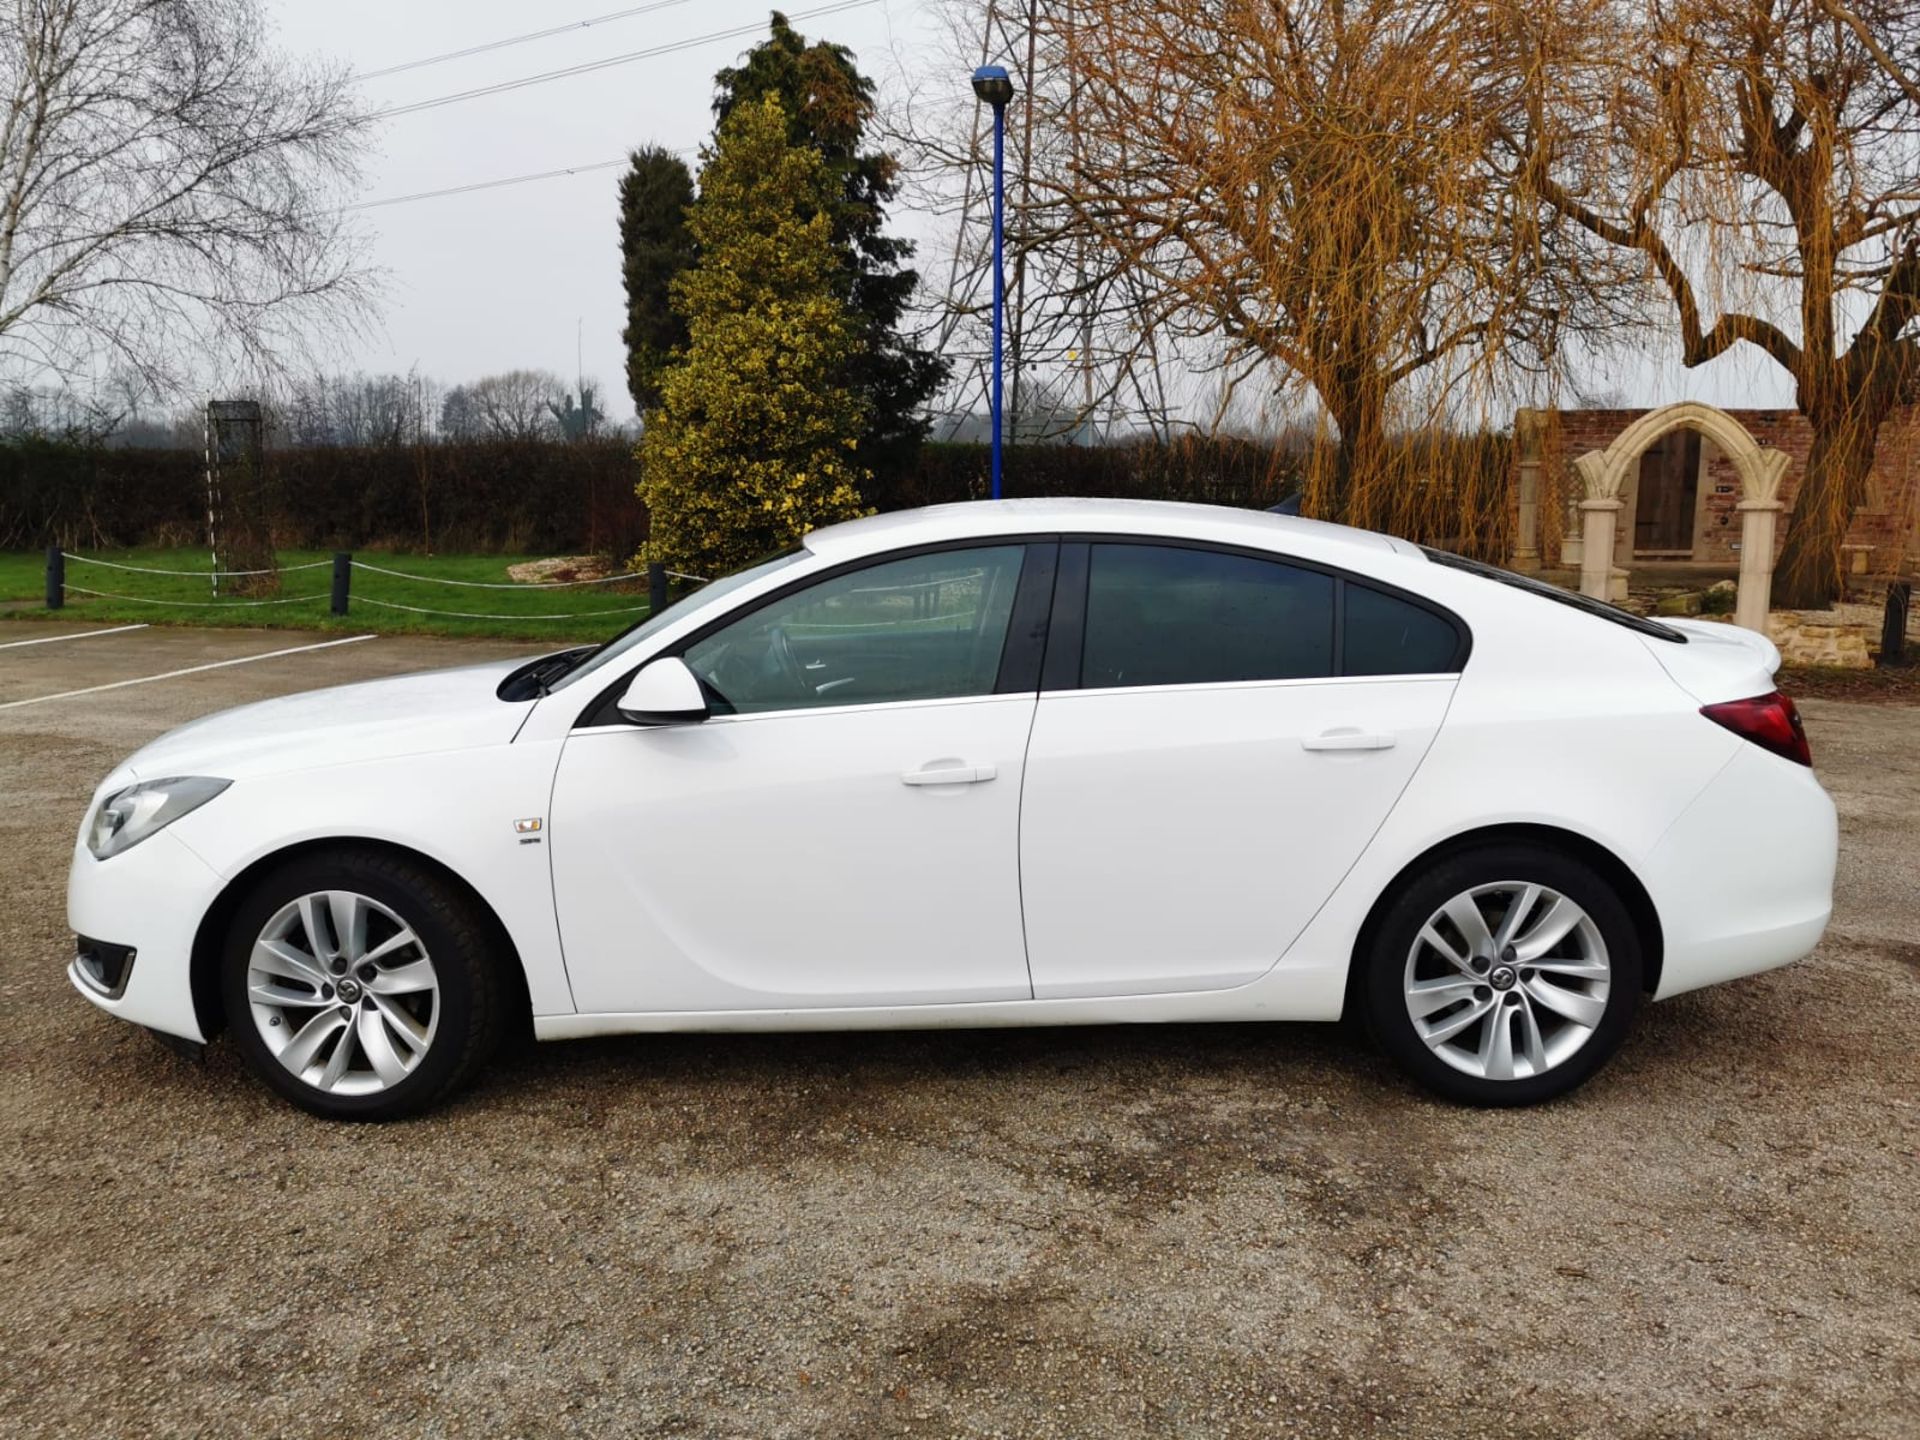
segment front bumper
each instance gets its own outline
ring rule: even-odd
[[[76,957],[67,970],[76,989],[99,1008],[131,1022],[193,1042],[206,1041],[196,1014],[191,983],[191,959],[198,925],[221,890],[222,878],[170,830],[163,830],[130,849],[101,862],[81,843],[76,844],[68,882],[68,923],[77,936],[110,937],[114,944],[136,952],[118,996],[102,988]]]

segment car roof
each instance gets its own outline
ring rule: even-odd
[[[904,547],[980,537],[1043,533],[1112,534],[1199,540],[1286,552],[1336,562],[1345,554],[1357,559],[1395,554],[1423,558],[1416,546],[1392,537],[1337,524],[1235,507],[1175,502],[1093,498],[1026,498],[956,503],[875,515],[811,531],[804,540],[807,549],[824,559],[841,560]]]

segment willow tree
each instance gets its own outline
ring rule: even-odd
[[[1904,0],[1663,0],[1645,7],[1608,0],[1561,0],[1561,4],[1515,7],[1513,18],[1535,47],[1531,182],[1546,209],[1622,253],[1632,254],[1667,298],[1684,365],[1700,366],[1746,343],[1791,375],[1812,440],[1774,578],[1773,603],[1787,607],[1827,607],[1842,589],[1841,548],[1854,508],[1864,501],[1879,429],[1920,371],[1913,326],[1920,313],[1920,110],[1898,59],[1920,49],[1920,8]]]
[[[1327,464],[1317,465],[1307,500],[1316,513],[1371,524],[1383,518],[1394,476],[1388,435],[1394,411],[1436,405],[1499,367],[1543,362],[1583,302],[1572,285],[1557,300],[1545,291],[1576,272],[1553,264],[1552,239],[1514,199],[1509,142],[1527,93],[1501,27],[1488,22],[1485,6],[1461,0],[1087,0],[1058,8],[1052,36],[1072,77],[1073,120],[1083,138],[1055,189],[1060,233],[1094,235],[1113,266],[1147,280],[1157,321],[1179,336],[1215,344],[1226,365],[1252,359],[1269,373],[1304,382],[1339,432]]]
[[[862,331],[845,298],[830,212],[837,188],[819,149],[791,141],[787,113],[776,96],[734,106],[708,150],[688,223],[698,258],[671,284],[674,308],[687,325],[687,342],[677,361],[659,374],[660,405],[648,415],[640,451],[643,477],[637,489],[649,508],[650,530],[643,558],[709,577],[723,574],[771,550],[791,544],[811,527],[861,514],[859,488],[869,477],[857,451],[868,420],[867,402],[846,377]]]

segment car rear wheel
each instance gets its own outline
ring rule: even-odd
[[[1601,1067],[1624,1039],[1641,992],[1641,942],[1628,910],[1606,878],[1567,854],[1531,846],[1507,845],[1475,849],[1448,856],[1405,888],[1375,927],[1365,960],[1365,1011],[1371,1031],[1392,1057],[1420,1083],[1451,1099],[1482,1105],[1524,1105],[1551,1099],[1578,1086]]]
[[[268,874],[238,907],[229,934],[221,978],[228,1023],[251,1070],[278,1093],[312,1113],[335,1119],[391,1120],[429,1108],[468,1079],[497,1047],[504,1024],[504,995],[491,930],[470,900],[429,870],[402,857],[377,852],[345,850],[303,857]]]

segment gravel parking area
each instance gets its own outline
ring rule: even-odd
[[[293,635],[149,630],[0,652],[0,850],[8,866],[0,929],[0,1434],[38,1435],[1227,1436],[1916,1436],[1920,1411],[1920,706],[1813,701],[1804,706],[1820,771],[1843,813],[1837,918],[1818,954],[1800,965],[1649,1008],[1617,1063],[1571,1100],[1530,1112],[1480,1113],[1430,1103],[1337,1027],[1199,1027],[807,1037],[662,1037],[536,1047],[434,1117],[389,1128],[329,1126],[284,1106],[246,1078],[228,1046],[188,1063],[69,993],[63,885],[71,838],[90,787],[128,750],[192,716],[270,694],[510,652],[500,643],[382,639],[13,709],[5,702],[303,644]],[[0,644],[57,632],[0,622]]]

